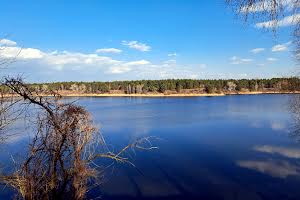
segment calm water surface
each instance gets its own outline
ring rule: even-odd
[[[127,165],[117,164],[107,170],[106,178],[101,190],[91,192],[91,196],[100,196],[104,199],[183,199],[250,200],[270,199],[274,200],[293,199],[300,199],[300,144],[290,134],[292,123],[292,117],[288,110],[290,95],[245,95],[243,96],[208,97],[174,98],[108,98],[79,98],[78,103],[86,107],[93,115],[94,119],[100,126],[102,132],[111,148],[118,149],[130,142],[145,136],[156,136],[161,139],[155,143],[159,146],[159,150],[128,152],[136,166],[136,168]],[[25,139],[12,141],[8,146],[13,147],[12,152],[19,151]],[[9,195],[3,189],[0,198],[4,199]],[[1,156],[2,160],[7,159],[3,150]]]

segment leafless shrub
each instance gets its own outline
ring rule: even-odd
[[[78,200],[85,199],[89,188],[96,182],[100,182],[104,172],[104,168],[95,164],[95,160],[104,159],[109,158],[116,162],[128,163],[134,166],[124,154],[129,148],[135,148],[151,150],[156,148],[151,143],[151,137],[141,139],[127,146],[120,151],[116,153],[109,151],[102,136],[99,131],[94,125],[90,115],[83,107],[75,105],[72,103],[64,103],[60,100],[59,95],[53,94],[54,98],[45,98],[38,95],[24,84],[21,79],[6,79],[5,85],[31,105],[41,108],[37,118],[37,127],[36,132],[30,146],[28,154],[24,162],[19,165],[14,173],[9,175],[1,175],[0,180],[12,187],[17,191],[19,199],[31,200],[38,199],[56,200],[61,199],[71,199]]]
[[[22,109],[17,109],[17,106],[16,106],[20,101],[20,99],[16,99],[16,98],[12,96],[7,94],[2,94],[4,93],[0,92],[0,143],[3,142],[4,142],[10,137],[16,134],[17,133],[10,132],[7,130],[8,126],[14,123],[20,116],[23,111]]]
[[[8,93],[6,89],[7,89],[4,85],[4,77],[0,77],[0,141],[4,141],[7,137],[12,135],[4,131],[6,127],[17,119],[21,112],[18,112],[22,110],[18,110],[14,109],[14,107],[18,102],[18,100]],[[3,56],[1,56],[3,53],[8,47],[2,42],[6,39],[0,39],[0,75],[4,76],[3,71],[5,71],[7,66],[12,63],[16,60],[16,58],[20,52],[19,51],[15,58],[7,58]]]
[[[9,49],[7,48],[11,48],[6,44],[5,44],[6,42],[4,41],[7,41],[6,37],[2,38],[0,38],[0,69],[4,69],[9,65],[16,61],[17,57],[18,57],[22,50],[22,48],[19,49],[19,50],[14,57],[6,57],[2,55],[4,54],[5,56],[5,51]]]
[[[101,159],[109,159],[114,162],[120,162],[135,165],[125,155],[126,151],[131,148],[148,149],[148,150],[157,148],[152,146],[151,137],[141,139],[124,147],[121,151],[117,152],[110,151],[105,142],[101,134],[94,124],[90,115],[83,107],[70,103],[64,103],[60,100],[61,96],[56,92],[43,90],[41,95],[39,91],[23,83],[22,79],[18,77],[14,78],[9,78],[0,73],[3,77],[0,80],[0,138],[3,140],[11,135],[5,128],[14,122],[26,109],[34,107],[38,109],[37,116],[35,121],[36,127],[34,135],[29,147],[28,152],[23,161],[19,163],[14,162],[16,169],[12,174],[0,174],[0,182],[8,185],[16,190],[18,199],[31,200],[44,199],[48,200],[71,199],[78,200],[85,199],[89,188],[93,187],[101,183],[104,171],[107,166],[100,166],[95,162]],[[6,70],[6,66],[14,62],[16,58],[10,58],[2,57],[1,54],[9,47],[1,46],[1,39],[0,41],[0,70]]]

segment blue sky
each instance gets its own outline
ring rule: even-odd
[[[0,53],[1,57],[12,57],[22,49],[14,63],[0,73],[5,74],[22,74],[28,81],[35,82],[64,81],[100,81],[142,79],[189,78],[205,79],[210,78],[266,78],[287,76],[293,74],[297,67],[291,52],[293,48],[291,42],[292,38],[290,32],[293,26],[288,24],[280,27],[276,38],[271,32],[266,32],[252,24],[245,24],[235,16],[222,0],[201,1],[197,0],[109,0],[71,1],[17,1],[1,0],[0,22],[1,26],[0,35],[8,40],[0,40],[0,44],[7,47]]]

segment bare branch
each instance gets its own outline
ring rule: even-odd
[[[93,123],[90,115],[83,107],[70,103],[64,103],[60,100],[60,96],[52,91],[47,92],[54,96],[50,98],[40,96],[36,90],[24,84],[21,78],[6,78],[4,84],[8,88],[20,97],[31,106],[39,108],[36,121],[37,126],[35,134],[32,141],[29,146],[29,152],[27,157],[14,173],[9,175],[0,177],[0,181],[7,184],[12,187],[17,191],[20,198],[25,199],[71,199],[80,200],[85,198],[90,186],[94,186],[91,182],[95,183],[100,182],[106,167],[102,167],[94,162],[99,162],[101,158],[110,159],[117,162],[126,163],[135,166],[124,154],[130,149],[137,149],[148,150],[157,149],[157,147],[153,146],[151,141],[154,137],[148,137],[140,139],[128,145],[118,152],[114,153],[107,148],[104,138]]]

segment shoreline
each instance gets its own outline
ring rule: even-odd
[[[67,93],[61,92],[63,93],[57,93],[62,97],[218,97],[222,96],[241,95],[258,95],[271,94],[269,95],[276,94],[278,95],[283,94],[300,94],[300,91],[296,91],[294,92],[242,92],[222,93],[183,93],[175,94],[177,93],[171,94],[158,93],[140,94],[119,94],[105,93],[101,94],[93,93]],[[10,94],[4,94],[2,97],[6,98],[11,97],[18,97],[18,95]],[[50,97],[53,95],[41,94],[39,95],[36,96],[48,97]]]
[[[212,94],[206,93],[196,93],[168,94],[159,93],[155,94],[117,94],[105,93],[101,94],[89,93],[81,93],[63,94],[59,94],[63,97],[214,97],[221,96],[240,95],[254,95],[273,94],[300,94],[300,91],[296,91],[294,92],[241,92],[235,93],[237,92],[231,93],[210,93]]]

